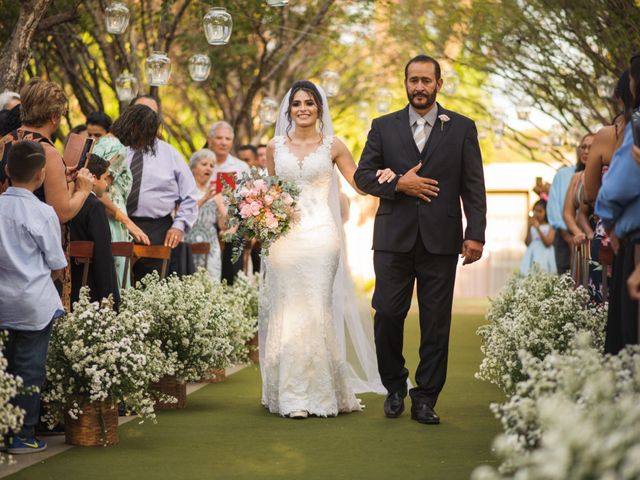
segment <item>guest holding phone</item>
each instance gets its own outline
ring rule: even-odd
[[[216,158],[214,152],[208,149],[201,149],[193,154],[190,159],[190,167],[196,183],[196,196],[199,210],[198,219],[186,237],[186,241],[191,243],[206,242],[210,244],[210,251],[207,261],[207,269],[212,278],[219,283],[221,279],[221,253],[216,224],[222,231],[226,224],[226,209],[221,193],[216,191],[216,182],[212,178]],[[205,258],[201,256],[194,256],[194,263],[197,268],[205,265]]]
[[[224,121],[218,121],[212,125],[208,132],[207,139],[207,144],[210,150],[214,152],[216,159],[213,172],[213,178],[218,179],[224,174],[232,174],[237,178],[241,176],[245,173],[249,174],[250,170],[249,166],[241,160],[230,154],[233,145],[234,135],[234,131],[231,125]],[[227,281],[228,285],[233,283],[236,276],[243,266],[243,260],[242,255],[234,264],[232,261],[232,245],[225,245],[222,254],[222,279]]]
[[[525,241],[527,249],[520,265],[520,273],[525,277],[536,264],[540,270],[551,273],[556,273],[557,269],[555,261],[555,256],[553,248],[555,233],[554,229],[549,224],[547,219],[546,208],[547,202],[541,199],[535,203],[532,210],[529,215],[527,235]]]

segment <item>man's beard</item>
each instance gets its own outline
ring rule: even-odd
[[[407,91],[407,96],[410,103],[415,109],[423,110],[428,109],[436,102],[437,94],[437,90],[435,90],[430,94],[426,93],[428,94],[413,95]],[[426,105],[418,104],[414,102],[414,97],[426,97],[427,101]]]

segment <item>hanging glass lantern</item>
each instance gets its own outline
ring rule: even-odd
[[[138,95],[138,81],[134,75],[126,73],[124,73],[116,78],[115,85],[116,91],[118,98],[121,102],[129,102]]]
[[[206,80],[209,76],[211,68],[211,64],[210,60],[208,56],[204,54],[195,54],[189,58],[189,66],[188,66],[190,75],[193,80],[199,82]]]
[[[209,10],[203,19],[203,25],[206,38],[208,43],[212,45],[223,45],[227,44],[232,32],[233,21],[232,17],[224,7],[214,7]]]
[[[525,121],[529,119],[530,114],[532,107],[532,102],[528,99],[521,99],[516,105],[516,113],[519,120]]]
[[[566,133],[563,127],[557,122],[552,128],[549,136],[550,136],[551,145],[555,147],[562,147],[565,143],[565,137]]]
[[[158,86],[167,85],[171,71],[171,61],[165,52],[155,51],[145,60],[145,73],[147,81],[151,86]]]
[[[278,101],[271,97],[264,97],[261,102],[259,106],[258,114],[261,124],[268,126],[273,125],[277,120],[279,106]]]
[[[597,81],[597,90],[598,96],[604,99],[613,98],[614,92],[616,85],[616,79],[606,75],[600,76]]]
[[[270,6],[275,7],[282,7],[288,5],[289,1],[290,0],[267,0],[267,4]]]
[[[443,85],[443,92],[447,95],[452,95],[456,92],[458,87],[460,83],[460,78],[458,74],[453,70],[448,70],[444,72],[443,79],[444,80]]]
[[[339,75],[335,72],[331,71],[326,71],[321,74],[321,84],[326,93],[327,97],[331,97],[335,96],[339,92],[340,86],[340,79]]]
[[[369,103],[365,101],[362,101],[358,103],[357,108],[358,109],[357,113],[357,117],[363,122],[367,122],[369,119],[369,111],[370,107]]]
[[[391,107],[392,100],[392,96],[391,92],[387,89],[383,88],[378,90],[376,94],[376,110],[380,113],[385,113],[389,111]]]
[[[130,17],[130,10],[124,3],[118,2],[112,2],[105,10],[105,25],[108,33],[117,35],[122,34],[125,32],[128,26]]]

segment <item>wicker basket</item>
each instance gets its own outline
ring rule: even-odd
[[[154,409],[159,410],[182,409],[186,407],[186,383],[178,381],[174,375],[170,376],[165,376],[161,378],[159,382],[151,384],[151,388],[158,391],[163,394],[171,396],[177,399],[177,403],[172,403],[160,401],[157,401]]]
[[[210,376],[202,379],[201,378],[201,382],[206,383],[218,383],[222,382],[226,380],[226,373],[225,369],[211,369],[209,372]]]
[[[100,446],[113,445],[119,443],[118,428],[118,411],[114,403],[110,401],[85,403],[82,407],[83,414],[79,415],[77,420],[72,419],[67,413],[65,416],[65,440],[67,444],[82,446]]]
[[[259,351],[258,336],[256,335],[250,340],[245,344],[249,347],[249,360],[254,363],[259,363]]]

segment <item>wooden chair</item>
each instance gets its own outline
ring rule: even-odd
[[[160,274],[160,279],[165,278],[169,261],[171,256],[172,251],[170,247],[162,245],[154,245],[148,246],[135,244],[133,247],[133,254],[136,259],[151,259],[162,260],[162,266]]]
[[[93,258],[94,243],[90,241],[71,241],[69,245],[69,255],[71,259],[72,257],[77,264],[84,264],[82,278],[82,282],[81,286],[86,286],[88,282],[88,275],[89,267]]]
[[[211,247],[209,242],[200,242],[196,243],[191,243],[190,246],[192,255],[204,255],[205,257],[204,266],[207,270],[208,262],[208,256],[210,252]]]
[[[124,269],[122,279],[121,287],[124,288],[127,284],[127,280],[131,266],[131,261],[134,254],[134,244],[131,242],[112,242],[112,253],[114,257],[124,257],[125,259]]]

